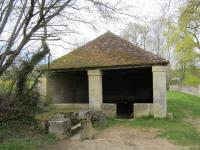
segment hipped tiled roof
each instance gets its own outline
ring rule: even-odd
[[[153,54],[145,50],[134,45],[128,41],[110,32],[106,32],[106,33],[102,35],[82,46],[63,56],[53,61],[50,65],[50,69],[75,69],[92,68],[113,67],[134,66],[158,65],[167,65],[168,61]]]

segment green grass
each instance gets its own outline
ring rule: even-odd
[[[18,138],[20,139],[15,138],[11,138],[4,143],[0,145],[0,150],[28,150],[26,149],[32,150],[36,149],[37,144],[36,143],[33,139],[29,138],[25,137],[27,138]]]
[[[169,140],[176,144],[193,147],[193,149],[200,149],[200,134],[198,131],[198,129],[189,122],[185,121],[188,117],[195,119],[200,119],[200,97],[197,97],[182,93],[169,91],[167,95],[168,103],[168,112],[170,112],[174,114],[174,120],[172,121],[167,120],[169,119],[158,119],[150,117],[148,117],[132,120],[126,120],[120,119],[108,118],[108,126],[120,125],[124,125],[134,127],[156,128],[160,129],[160,132],[158,136],[167,138]]]
[[[6,124],[0,124],[0,150],[35,150],[39,148],[42,149],[40,147],[45,145],[55,143],[57,140],[55,136],[56,135],[48,134],[44,134],[44,130],[39,128],[38,126],[37,130],[34,126],[35,126],[35,122],[31,119],[31,120],[26,119],[22,119],[22,121],[10,122]],[[65,113],[77,111],[79,110],[71,109],[60,109],[52,108],[48,107],[48,108],[39,109],[38,111],[39,113],[33,117],[37,121],[41,121],[48,120],[53,117],[56,113]]]
[[[32,125],[26,125],[19,122],[15,122],[14,124],[12,123],[8,125],[6,124],[0,126],[0,150],[35,150],[42,146],[47,144],[51,144],[55,142],[56,141],[56,137],[54,135],[48,134],[49,135],[43,134],[35,129],[34,129]]]

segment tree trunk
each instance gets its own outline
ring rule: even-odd
[[[16,94],[18,98],[22,98],[23,95],[26,94],[26,90],[27,80],[28,75],[32,72],[35,66],[48,54],[50,50],[49,49],[49,48],[46,43],[44,39],[42,42],[42,44],[43,50],[33,55],[30,61],[26,62],[23,62],[20,68],[21,68],[19,72],[17,73],[16,90]]]

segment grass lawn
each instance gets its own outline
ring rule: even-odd
[[[168,112],[174,113],[174,120],[170,121],[166,119],[156,119],[149,117],[138,119],[133,120],[108,118],[108,126],[113,127],[111,126],[120,125],[135,127],[156,128],[161,129],[158,136],[167,138],[167,139],[176,144],[187,146],[191,146],[191,149],[200,150],[200,129],[194,124],[195,120],[200,120],[200,97],[197,97],[190,95],[177,92],[173,92],[169,91],[167,95],[168,99]],[[5,125],[7,126],[0,125],[0,150],[33,150],[38,149],[41,145],[54,143],[57,139],[52,135],[45,135],[40,132],[35,130],[32,125],[23,125],[16,123],[13,125]]]
[[[8,124],[4,124],[0,126],[0,150],[35,150],[39,148],[41,146],[47,144],[51,144],[55,142],[56,140],[55,136],[50,134],[45,134],[41,132],[43,131],[36,130],[33,125],[28,124],[20,122],[11,122]]]
[[[200,97],[197,97],[190,95],[178,92],[173,92],[171,91],[167,93],[168,105],[168,112],[170,112],[174,114],[174,121],[170,121],[166,119],[155,119],[151,117],[149,117],[133,120],[127,120],[108,118],[108,126],[121,125],[125,125],[135,127],[156,128],[160,129],[160,132],[158,136],[167,138],[167,139],[176,144],[181,145],[187,146],[191,146],[191,149],[200,149],[200,129],[196,126],[194,124],[195,120],[200,120]]]

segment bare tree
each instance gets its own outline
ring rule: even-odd
[[[137,46],[139,46],[145,49],[146,49],[146,47],[149,31],[149,27],[147,25],[143,25],[136,23],[129,23],[121,33],[121,36],[127,40],[128,40],[133,43]]]
[[[114,19],[116,15],[112,15],[117,13],[122,14],[117,10],[117,5],[113,5],[97,0],[86,0],[82,1],[78,0],[68,0],[64,1],[58,0],[23,0],[25,1],[17,0],[16,1],[10,0],[0,1],[0,76],[14,63],[17,61],[17,66],[18,66],[16,88],[18,95],[22,95],[23,94],[27,76],[34,68],[50,51],[48,46],[47,41],[56,40],[60,40],[64,41],[61,36],[64,34],[77,33],[77,31],[69,27],[75,22],[84,23],[94,27],[92,21],[88,21],[82,16],[79,14],[84,10],[89,12],[96,11],[105,18]],[[23,55],[27,53],[32,54],[24,60],[18,61],[17,60],[20,55]],[[65,41],[65,43],[74,44],[69,41]],[[93,9],[86,7],[87,6],[87,5],[95,8]],[[35,42],[34,46],[31,45]],[[29,47],[31,48],[29,53]]]
[[[61,1],[57,0],[53,1],[37,0],[31,0],[19,1],[7,0],[1,2],[0,17],[0,32],[1,38],[0,61],[0,75],[4,74],[3,73],[13,62],[33,36],[38,30],[44,27],[44,24],[48,24],[54,17],[60,14],[60,13],[65,7],[69,6],[69,7],[74,3],[73,0]],[[17,18],[11,25],[11,19],[15,19],[13,18]]]
[[[2,0],[0,3],[0,77],[3,77],[7,72],[11,72],[13,74],[12,79],[6,78],[11,82],[11,86],[8,91],[8,95],[0,95],[0,117],[2,112],[8,115],[1,115],[7,118],[12,118],[22,114],[22,112],[27,112],[28,108],[33,106],[31,103],[32,96],[30,92],[36,84],[38,77],[42,74],[38,74],[35,78],[31,87],[28,81],[29,76],[35,67],[50,51],[49,45],[50,41],[62,40],[69,44],[73,44],[73,41],[62,39],[62,35],[67,35],[73,33],[79,33],[76,29],[75,22],[78,24],[83,23],[95,27],[92,21],[87,21],[82,13],[83,10],[89,13],[100,14],[103,18],[112,19],[116,19],[116,14],[128,15],[117,10],[117,5],[111,5],[110,3],[106,3],[100,0],[29,0]],[[70,26],[75,26],[74,29]]]
[[[63,1],[59,0],[23,0],[25,1],[17,0],[16,1],[9,0],[0,1],[0,77],[4,73],[15,60],[19,54],[27,48],[28,44],[31,44],[32,40],[40,40],[43,36],[42,27],[43,29],[45,24],[49,29],[49,33],[47,33],[47,40],[51,40],[60,39],[56,37],[63,32],[77,32],[69,28],[70,21],[74,21],[86,23],[92,25],[91,23],[86,21],[82,18],[81,18],[76,15],[83,9],[90,11],[90,9],[82,5],[84,2],[89,3],[95,7],[96,11],[99,11],[103,17],[111,17],[113,13],[118,13],[116,7],[111,5],[109,3],[105,3],[98,0],[87,0],[79,2],[81,0],[67,0]],[[65,27],[63,31],[59,30],[60,28],[63,29],[62,27]]]

